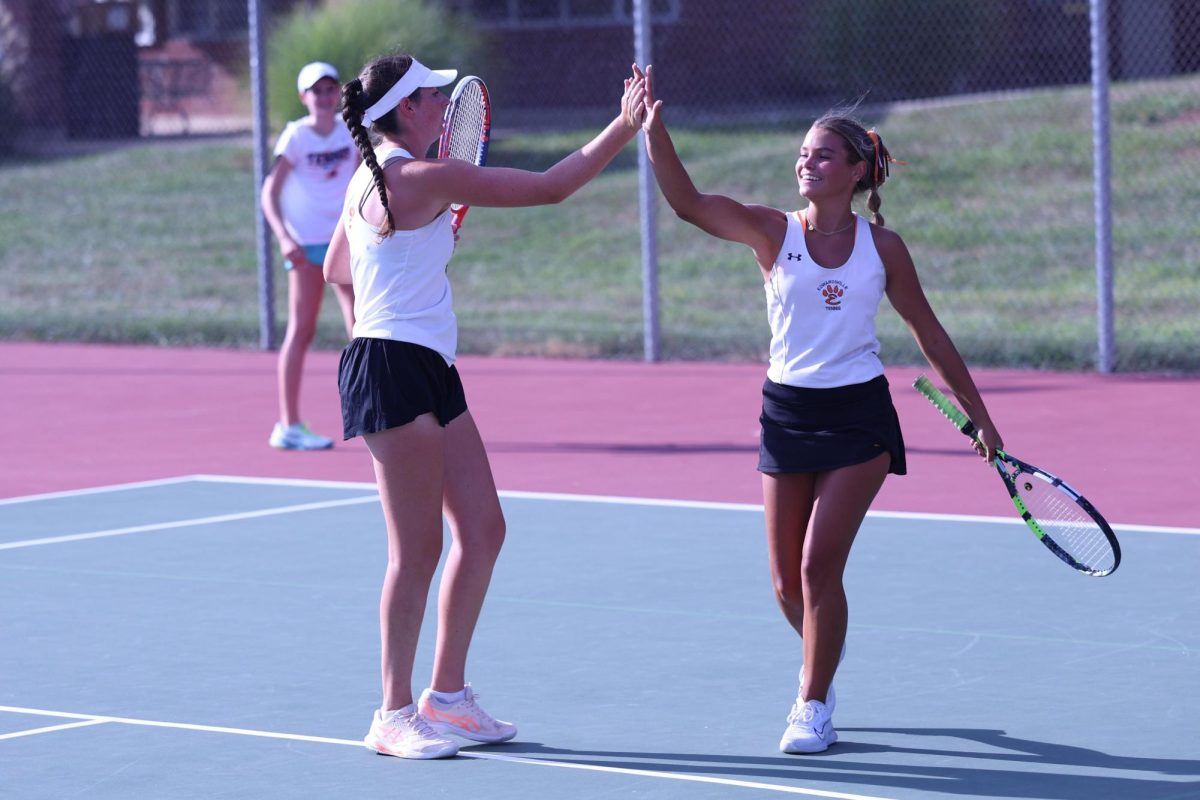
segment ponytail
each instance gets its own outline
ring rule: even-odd
[[[890,175],[890,163],[904,165],[907,163],[893,158],[877,132],[873,129],[868,130],[852,116],[853,108],[830,111],[814,122],[813,127],[829,130],[841,136],[847,146],[850,163],[867,162],[867,168],[855,187],[855,194],[867,191],[867,207],[871,213],[871,222],[881,226],[886,223],[879,211],[883,200],[878,190]]]
[[[884,219],[878,210],[882,201],[878,189],[890,176],[890,163],[905,165],[907,162],[897,160],[893,158],[877,131],[872,128],[866,132],[872,146],[872,154],[871,183],[867,202],[868,208],[872,213],[872,221],[881,226],[884,226]]]
[[[389,207],[386,186],[383,171],[379,164],[368,132],[362,123],[366,105],[365,102],[362,81],[357,77],[343,85],[342,94],[342,117],[350,132],[364,161],[370,170],[386,217],[380,229],[380,239],[389,237],[395,230],[393,218]]]

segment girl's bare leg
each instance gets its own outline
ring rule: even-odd
[[[464,687],[467,653],[492,575],[492,571],[505,537],[505,524],[488,458],[475,422],[468,411],[450,422],[446,429],[445,488],[444,511],[451,529],[452,542],[442,576],[438,602],[439,622],[432,686],[435,691],[454,692]]]
[[[802,577],[804,600],[804,629],[805,700],[816,699],[824,702],[835,673],[847,630],[848,609],[843,583],[844,569],[855,537],[869,507],[882,485],[890,464],[890,454],[885,453],[867,462],[817,474],[813,508],[804,542]]]
[[[388,535],[388,559],[380,602],[381,656],[384,710],[398,709],[413,702],[411,685],[414,658],[430,585],[442,551],[443,534],[442,515],[443,476],[447,435],[432,414],[424,414],[407,425],[363,436],[373,459]]]

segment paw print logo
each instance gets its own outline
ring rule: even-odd
[[[839,306],[845,291],[841,287],[835,284],[827,284],[821,291],[827,306]]]

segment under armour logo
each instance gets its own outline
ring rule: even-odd
[[[802,260],[803,256],[802,254],[792,253],[790,251],[787,255],[787,260],[791,261],[794,260],[798,261]]]

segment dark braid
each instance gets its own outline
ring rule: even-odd
[[[389,206],[386,185],[383,170],[377,160],[371,135],[363,124],[364,112],[382,97],[408,70],[412,62],[411,57],[404,55],[383,56],[367,64],[358,77],[346,83],[342,89],[342,116],[366,164],[371,171],[374,184],[387,217],[380,229],[381,239],[390,236],[395,230],[394,221]],[[399,132],[398,116],[394,113],[387,113],[370,126],[379,134],[395,134]]]
[[[867,206],[871,213],[871,221],[881,226],[885,224],[884,217],[879,212],[882,200],[879,190],[888,177],[888,163],[894,161],[877,133],[868,130],[846,109],[836,109],[825,114],[813,123],[813,127],[831,131],[839,135],[846,143],[850,163],[855,164],[865,161],[867,166],[863,176],[856,185],[854,194],[868,192]]]
[[[383,171],[379,164],[368,132],[362,123],[366,106],[362,83],[358,77],[343,85],[342,94],[342,116],[358,148],[363,160],[371,171],[386,217],[380,229],[380,238],[387,238],[394,230],[394,223],[389,206]]]

